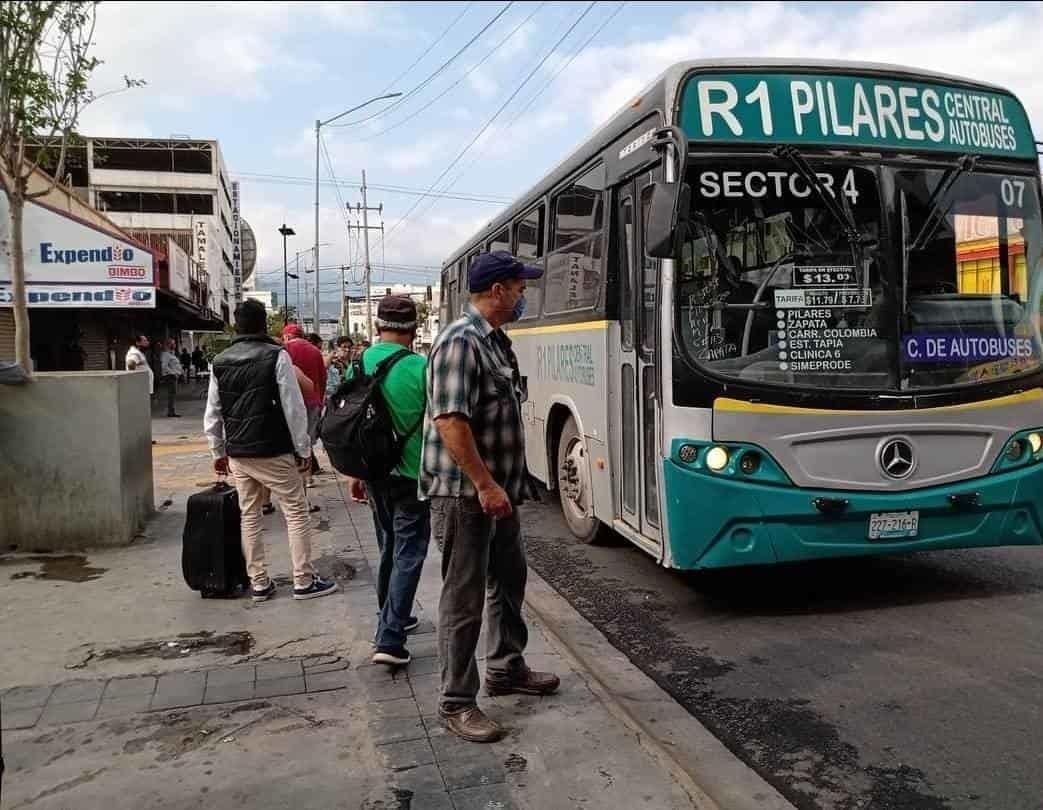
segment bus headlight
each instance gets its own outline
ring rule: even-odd
[[[698,452],[698,446],[690,444],[686,444],[681,446],[678,452],[678,455],[681,461],[685,463],[692,463],[697,458]]]
[[[724,447],[714,446],[707,452],[705,461],[708,468],[715,472],[719,472],[725,468],[729,461],[729,456],[728,452]]]
[[[1043,446],[1043,437],[1039,433],[1033,432],[1028,435],[1027,439],[1033,454],[1038,453]]]
[[[1024,449],[1024,443],[1020,440],[1016,439],[1010,443],[1006,451],[1006,456],[1009,461],[1015,462],[1021,459]]]

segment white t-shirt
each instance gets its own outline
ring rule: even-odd
[[[126,356],[125,363],[126,370],[131,371],[143,368],[148,373],[149,381],[149,391],[150,395],[154,393],[154,377],[153,372],[143,352],[136,346],[131,346],[128,351]]]

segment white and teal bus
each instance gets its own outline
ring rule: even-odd
[[[611,528],[673,569],[698,569],[845,556],[1043,542],[1043,355],[1039,322],[1043,282],[1040,177],[1033,134],[1021,103],[1009,91],[980,82],[887,65],[835,62],[693,61],[670,68],[564,162],[448,259],[443,269],[443,323],[458,313],[466,294],[466,266],[480,250],[506,249],[547,271],[529,287],[527,316],[510,329],[528,391],[523,407],[530,471],[558,494],[572,534],[586,542]]]

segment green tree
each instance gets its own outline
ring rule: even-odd
[[[429,303],[425,300],[418,302],[417,305],[417,326],[418,332],[423,332],[429,320],[431,312]]]
[[[35,0],[3,0],[0,4],[0,186],[7,200],[8,227],[0,238],[0,251],[10,267],[16,335],[16,361],[29,373],[29,322],[26,299],[23,236],[24,205],[26,201],[49,194],[64,173],[67,148],[84,107],[102,96],[143,85],[143,81],[124,77],[125,87],[95,96],[88,83],[100,60],[90,55],[96,23],[96,2],[39,2]],[[29,191],[30,177],[42,168],[51,175],[49,186]]]
[[[286,324],[296,322],[297,318],[296,312],[296,308],[292,306],[284,307],[280,307],[277,311],[269,312],[267,318],[269,335],[276,336],[280,336]]]

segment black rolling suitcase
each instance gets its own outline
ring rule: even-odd
[[[183,535],[182,566],[184,579],[191,589],[199,591],[203,598],[232,598],[240,595],[250,586],[241,545],[240,509],[236,489],[223,482],[219,482],[211,488],[190,496],[187,503],[187,516]]]

